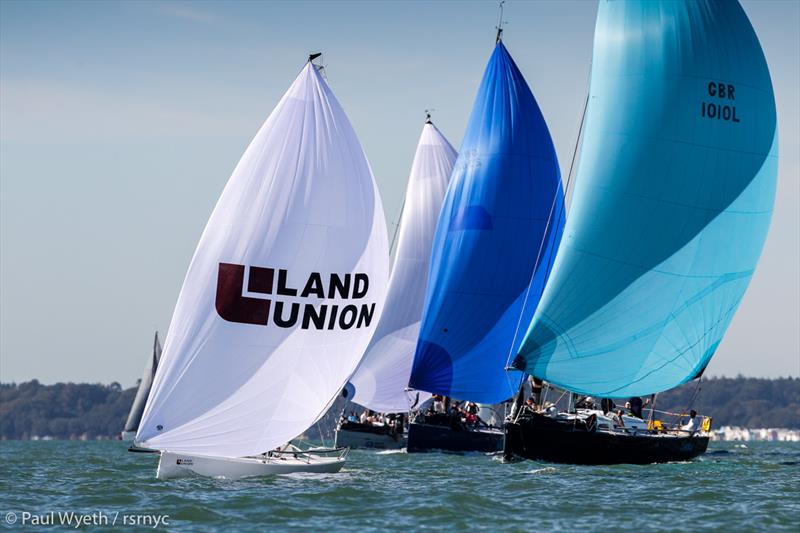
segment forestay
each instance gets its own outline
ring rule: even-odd
[[[777,132],[775,104],[767,64],[754,31],[737,1],[706,1],[680,2],[600,2],[597,21],[590,92],[583,143],[572,207],[553,272],[515,366],[557,385],[581,393],[603,396],[641,395],[668,389],[700,375],[716,350],[747,287],[765,241],[774,201],[777,167]]]
[[[486,68],[437,224],[425,308],[410,383],[413,388],[483,403],[497,403],[511,397],[517,385],[509,382],[504,368],[510,355],[518,347],[523,335],[515,336],[516,326],[528,324],[536,307],[551,264],[549,260],[558,244],[563,224],[549,222],[551,213],[562,213],[563,197],[556,154],[542,114],[526,82],[502,43],[498,42]]]
[[[288,90],[245,152],[222,193],[198,244],[176,306],[163,355],[136,440],[142,447],[223,456],[242,456],[268,451],[299,435],[322,415],[355,369],[380,318],[388,277],[388,250],[385,222],[378,191],[360,142],[340,105],[317,70],[309,62]]]
[[[399,230],[398,243],[384,310],[374,336],[359,367],[350,380],[350,400],[379,412],[404,412],[426,400],[429,393],[407,390],[420,324],[430,263],[432,240],[448,181],[457,155],[454,149],[438,129],[428,121],[424,126],[417,148],[408,182]]]

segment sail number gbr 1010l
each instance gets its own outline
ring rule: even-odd
[[[710,81],[707,85],[707,89],[708,97],[715,98],[718,100],[711,102],[702,101],[701,116],[705,118],[727,121],[735,123],[740,122],[736,112],[736,106],[732,104],[735,100],[735,86],[732,84]],[[723,104],[720,100],[726,101]]]

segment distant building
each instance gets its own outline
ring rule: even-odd
[[[721,441],[769,441],[773,442],[777,441],[786,442],[800,442],[800,430],[783,428],[768,428],[752,429],[735,426],[723,426],[712,433],[712,440]]]

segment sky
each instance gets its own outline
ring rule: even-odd
[[[313,51],[323,51],[328,80],[359,135],[378,182],[389,224],[398,217],[412,159],[427,108],[432,108],[435,123],[457,148],[460,143],[482,72],[494,45],[497,2],[49,2],[0,0],[0,381],[38,379],[44,383],[64,381],[134,384],[141,374],[156,329],[165,334],[191,256],[217,198],[246,146]],[[761,40],[773,79],[779,118],[780,153],[778,190],[771,230],[759,265],[740,308],[706,375],[774,377],[800,374],[800,1],[743,0],[743,5]],[[596,8],[594,0],[510,2],[506,3],[504,42],[531,86],[551,130],[564,175],[568,170],[588,86]]]

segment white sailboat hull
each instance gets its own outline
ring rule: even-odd
[[[335,457],[326,457],[307,452],[296,456],[288,454],[276,456],[267,456],[236,458],[218,457],[163,451],[161,454],[157,472],[157,479],[170,479],[197,475],[216,478],[233,479],[294,473],[338,473],[346,462],[346,453]]]

